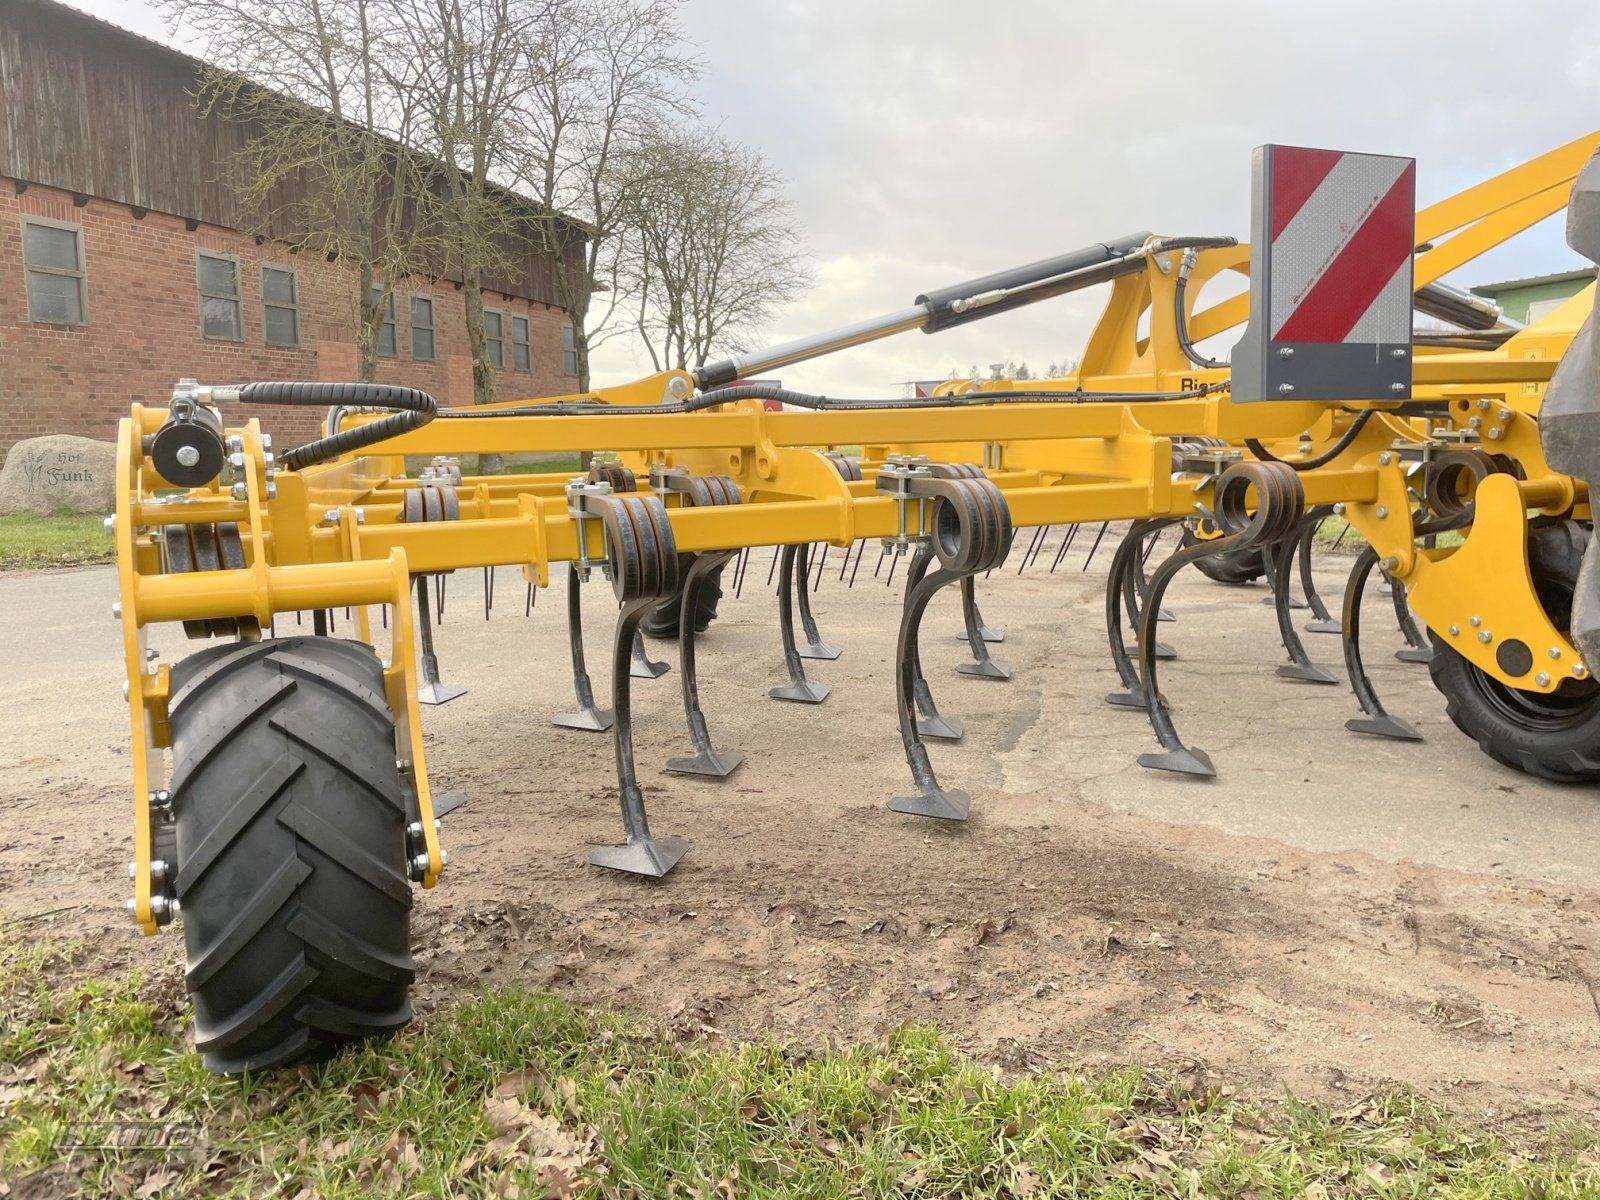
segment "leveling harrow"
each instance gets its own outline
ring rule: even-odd
[[[1600,692],[1585,663],[1600,660],[1600,615],[1586,481],[1600,477],[1600,356],[1592,329],[1593,288],[1525,330],[1438,278],[1568,204],[1572,246],[1600,260],[1600,134],[1585,137],[1418,213],[1409,160],[1268,146],[1256,160],[1253,251],[1226,238],[1127,237],[925,295],[904,311],[801,342],[580,396],[441,411],[423,391],[372,384],[179,385],[166,411],[137,408],[121,423],[116,533],[135,775],[134,920],[151,934],[182,910],[198,1044],[211,1068],[232,1072],[302,1061],[408,1021],[410,885],[433,886],[446,863],[437,819],[457,798],[433,792],[424,758],[420,707],[462,694],[440,680],[430,615],[452,570],[520,565],[532,596],[564,562],[576,708],[554,723],[613,735],[626,842],[591,854],[594,865],[652,877],[668,873],[688,843],[652,833],[634,768],[631,680],[659,674],[639,634],[676,635],[690,752],[666,764],[674,774],[726,777],[741,758],[714,745],[698,700],[695,637],[714,617],[724,571],[741,587],[751,547],[774,546],[787,683],[772,698],[818,704],[828,695],[804,662],[834,658],[809,609],[808,584],[833,546],[853,579],[872,540],[889,579],[907,555],[895,671],[900,733],[915,787],[888,802],[894,812],[962,821],[972,801],[938,783],[927,742],[960,737],[960,723],[939,713],[917,653],[922,616],[939,590],[958,585],[973,676],[1004,680],[973,582],[1008,560],[1016,531],[1026,530],[1025,568],[1059,529],[1058,566],[1078,531],[1131,520],[1109,565],[1105,621],[1119,689],[1107,701],[1146,713],[1159,746],[1138,761],[1157,770],[1210,777],[1211,759],[1183,741],[1157,681],[1164,593],[1189,564],[1227,580],[1266,575],[1292,681],[1336,683],[1308,654],[1294,622],[1296,566],[1315,632],[1339,632],[1363,734],[1414,739],[1415,729],[1385,710],[1361,662],[1360,599],[1375,569],[1390,581],[1411,658],[1427,660],[1455,721],[1496,758],[1550,779],[1600,780]],[[903,330],[935,331],[1097,284],[1110,284],[1107,306],[1073,375],[1040,383],[953,381],[922,400],[842,400],[737,381]],[[598,569],[620,601],[610,660],[612,709],[598,706],[584,660],[580,597]],[[217,407],[232,402],[328,406],[324,437],[276,456],[255,419],[230,426]],[[1310,537],[1335,512],[1363,537],[1337,619],[1314,588]],[[472,452],[605,452],[584,475],[462,476],[455,455]],[[213,644],[170,666],[146,654],[147,628],[174,621]],[[1225,273],[1249,274],[1250,293],[1197,309],[1200,291]],[[1230,368],[1196,347],[1249,319]],[[1457,329],[1413,336],[1414,309],[1446,319]],[[277,637],[277,619],[311,613],[312,633]],[[353,613],[355,637],[331,637],[336,610]],[[373,606],[388,628],[386,658],[374,650]],[[431,462],[418,479],[406,476],[407,456]],[[1153,553],[1172,529],[1179,547]]]

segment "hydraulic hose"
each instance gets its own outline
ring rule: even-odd
[[[1279,459],[1270,453],[1259,440],[1251,438],[1245,439],[1245,444],[1260,460],[1283,463],[1296,471],[1308,471],[1327,465],[1345,451],[1359,435],[1365,426],[1375,414],[1376,410],[1369,409],[1361,412],[1331,448],[1314,458],[1298,462]]]
[[[1185,301],[1187,282],[1197,258],[1196,249],[1190,248],[1185,251],[1175,278],[1174,289],[1174,318],[1176,334],[1181,349],[1195,366],[1205,369],[1216,369],[1228,367],[1228,363],[1202,355],[1191,341],[1188,332]],[[1235,239],[1225,239],[1225,244],[1236,244]]]
[[[382,408],[396,410],[377,420],[326,436],[287,451],[278,459],[285,468],[295,470],[331,459],[423,427],[436,417],[437,407],[434,398],[423,390],[408,387],[370,383],[259,382],[226,389],[215,389],[217,399],[234,399],[246,403],[324,407],[338,405]]]

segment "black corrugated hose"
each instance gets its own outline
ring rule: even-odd
[[[285,452],[279,460],[286,469],[298,470],[423,427],[435,418],[437,407],[434,399],[428,392],[408,387],[372,383],[258,382],[240,386],[237,399],[245,403],[323,407],[338,405],[387,408],[397,410],[377,420],[324,437]]]

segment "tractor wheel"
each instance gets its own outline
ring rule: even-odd
[[[1554,693],[1528,692],[1506,685],[1471,664],[1436,633],[1431,633],[1434,649],[1430,670],[1434,683],[1446,697],[1449,718],[1496,761],[1529,774],[1560,782],[1600,782],[1600,684],[1593,678],[1566,678]],[[1529,564],[1536,593],[1553,624],[1564,633],[1569,627],[1579,566],[1591,535],[1584,526],[1565,520],[1531,528],[1528,545]],[[1544,647],[1533,647],[1535,659],[1543,656]]]
[[[679,636],[682,590],[681,585],[678,590],[649,609],[641,622],[642,631],[648,636],[659,639],[675,639]],[[695,619],[695,633],[704,633],[717,615],[718,604],[723,594],[721,580],[723,567],[710,574],[701,587]],[[686,580],[688,571],[696,556],[692,553],[680,554],[680,577]]]
[[[177,843],[177,878],[197,1045],[212,1072],[237,1073],[317,1060],[349,1042],[398,1030],[409,1021],[411,889],[407,869],[407,795],[397,766],[393,717],[385,701],[381,664],[367,644],[322,637],[298,637],[213,647],[181,661],[172,672],[170,717],[174,763],[172,797]]]
[[[1263,553],[1260,549],[1251,549],[1202,558],[1193,564],[1196,570],[1215,582],[1233,585],[1241,585],[1251,583],[1265,575],[1266,569]],[[1200,543],[1204,539],[1196,535],[1192,529],[1184,528],[1179,548],[1186,548]]]

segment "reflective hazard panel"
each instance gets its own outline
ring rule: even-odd
[[[1267,144],[1254,156],[1250,315],[1245,335],[1233,352],[1232,397],[1235,401],[1408,399],[1411,387],[1415,197],[1415,159]]]

